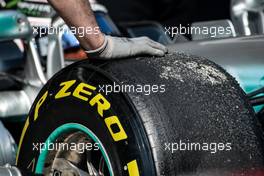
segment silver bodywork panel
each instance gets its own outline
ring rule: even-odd
[[[209,59],[223,67],[228,72],[233,76],[234,76],[241,86],[247,93],[257,88],[264,86],[264,35],[257,35],[259,36],[241,37],[224,39],[220,39],[207,41],[197,41],[180,43],[169,46],[169,50],[172,52],[184,52],[189,54],[201,56]]]

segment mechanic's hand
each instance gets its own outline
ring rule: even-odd
[[[103,45],[99,48],[95,50],[87,51],[86,52],[89,56],[93,58],[104,59],[114,59],[127,57],[146,54],[149,55],[160,56],[164,56],[167,52],[167,48],[161,44],[156,42],[152,40],[147,37],[131,38],[124,38],[108,36],[105,36],[105,40]]]

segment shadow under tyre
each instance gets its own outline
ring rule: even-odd
[[[244,93],[234,79],[222,69],[213,63],[205,59],[181,54],[169,54],[162,58],[142,58],[121,60],[110,62],[81,61],[65,68],[54,76],[41,91],[33,104],[24,128],[20,143],[17,162],[19,168],[29,172],[47,175],[71,175],[85,173],[89,175],[144,176],[161,175],[165,176],[184,175],[205,175],[209,173],[213,175],[227,175],[231,173],[241,173],[245,174],[263,168],[262,134],[258,123]]]

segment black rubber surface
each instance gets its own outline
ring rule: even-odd
[[[31,142],[35,140],[42,141],[54,127],[70,121],[85,124],[94,129],[101,139],[108,144],[107,150],[111,153],[111,159],[114,163],[117,175],[124,174],[122,167],[124,159],[128,157],[140,159],[139,164],[140,174],[147,176],[154,174],[167,176],[192,174],[193,175],[212,171],[223,175],[233,173],[245,173],[263,168],[263,139],[259,124],[255,119],[252,109],[249,105],[244,93],[239,87],[235,80],[223,70],[210,61],[197,57],[177,53],[167,55],[161,59],[153,57],[121,60],[107,63],[85,61],[74,64],[60,72],[50,81],[42,91],[53,89],[61,82],[76,78],[83,82],[100,85],[109,83],[111,79],[121,84],[134,85],[165,85],[167,90],[163,93],[153,93],[149,95],[133,92],[123,94],[123,99],[120,94],[111,94],[106,97],[113,103],[115,108],[113,112],[121,114],[121,117],[130,116],[126,118],[120,118],[121,123],[128,132],[128,137],[134,142],[129,142],[129,148],[123,148],[121,153],[116,151],[124,145],[119,146],[111,141],[101,121],[92,119],[91,111],[87,112],[82,105],[71,98],[60,102],[50,101],[49,105],[44,105],[43,116],[40,121],[31,126],[27,132],[22,146],[19,161],[20,167],[27,167],[26,161],[31,161],[32,155],[37,156],[37,152],[33,154],[30,150]],[[213,153],[209,151],[197,150],[174,151],[166,150],[166,144],[175,144],[181,141],[187,143],[231,143],[231,150]],[[62,108],[59,113],[65,117],[59,119],[55,106]],[[79,114],[78,118],[73,118],[73,114]],[[88,114],[85,119],[82,114]],[[98,125],[103,128],[94,128]],[[108,78],[102,76],[100,72]]]
[[[245,173],[253,169],[263,168],[263,158],[262,135],[261,129],[253,114],[252,108],[249,106],[244,93],[235,80],[222,69],[208,60],[193,56],[189,56],[184,54],[170,54],[163,58],[141,58],[136,61],[132,60],[126,60],[110,64],[103,68],[123,82],[130,84],[166,84],[166,92],[162,94],[158,94],[147,96],[140,94],[129,94],[136,107],[141,117],[150,141],[158,175],[172,175],[203,172],[210,170],[219,170],[220,174],[226,171]],[[181,140],[186,142],[213,143],[232,143],[232,151],[222,151],[212,154],[210,152],[196,151],[179,151],[172,154],[168,151],[165,151],[165,143],[177,143]]]

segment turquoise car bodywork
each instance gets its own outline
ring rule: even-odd
[[[17,38],[24,39],[28,39],[32,36],[33,32],[32,28],[29,23],[26,16],[23,14],[16,11],[10,10],[5,10],[0,13],[0,41],[5,41],[12,40]]]

